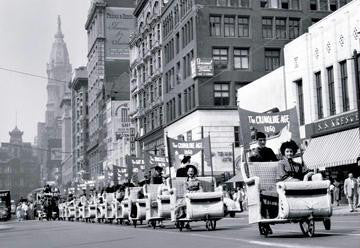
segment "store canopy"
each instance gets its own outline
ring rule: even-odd
[[[242,182],[244,181],[240,171],[236,174],[236,175],[224,183],[231,183],[238,182]]]
[[[344,131],[327,135],[312,139],[303,156],[304,162],[306,166],[310,169],[319,168],[321,169],[338,166],[357,163],[357,161],[360,155],[360,142],[359,129],[352,129]]]

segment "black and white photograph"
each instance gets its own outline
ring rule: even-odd
[[[360,0],[0,0],[0,248],[200,248],[267,248],[358,248],[360,240]]]

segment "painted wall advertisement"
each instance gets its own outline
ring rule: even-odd
[[[105,21],[105,39],[106,37],[105,46],[105,59],[129,59],[129,46],[128,48],[129,38],[130,34],[134,31],[135,27],[135,21],[132,8],[106,8]]]

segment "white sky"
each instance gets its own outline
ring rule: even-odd
[[[84,27],[91,0],[0,0],[0,67],[26,72],[46,77],[46,65],[49,60],[52,45],[57,28],[57,15],[61,15],[62,29],[73,69],[86,64],[87,44],[87,35]],[[20,130],[24,131],[23,140],[29,142],[33,142],[37,129],[37,122],[44,121],[47,97],[46,92],[47,80],[0,70],[0,142],[9,142],[8,132],[14,128],[17,111],[17,125]]]

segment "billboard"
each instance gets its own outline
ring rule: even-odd
[[[133,8],[115,8],[110,7],[106,8],[105,19],[105,60],[120,59],[129,59],[129,37],[131,33],[135,30],[135,19],[133,15]]]

